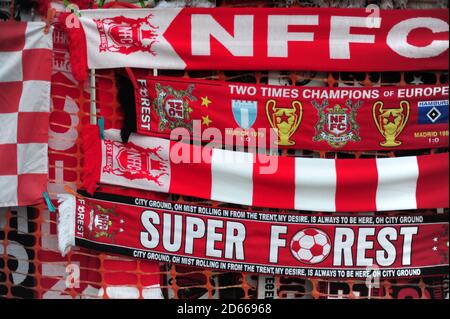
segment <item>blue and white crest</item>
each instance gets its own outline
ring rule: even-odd
[[[240,128],[247,130],[253,125],[256,119],[257,115],[257,101],[232,100],[232,110],[234,118]]]

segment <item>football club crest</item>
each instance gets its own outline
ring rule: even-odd
[[[125,146],[119,142],[105,140],[106,149],[107,163],[113,163],[104,167],[103,172],[110,173],[119,176],[121,176],[129,180],[141,179],[145,179],[153,182],[161,188],[163,185],[162,176],[169,175],[169,163],[168,159],[164,159],[160,154],[162,147],[146,148],[139,146],[129,141]],[[117,150],[115,155],[112,150]],[[115,156],[115,162],[113,159]]]
[[[114,236],[118,233],[120,233],[124,231],[122,227],[125,222],[124,219],[120,219],[118,225],[117,225],[112,221],[113,217],[118,217],[118,215],[115,211],[115,207],[109,208],[105,208],[99,205],[90,205],[91,207],[89,214],[90,216],[88,230],[89,228],[89,234],[91,238],[101,238],[99,237],[107,238],[114,242]]]
[[[424,124],[428,125],[435,124],[443,124],[448,122],[449,114],[449,100],[433,100],[431,101],[422,101],[418,102],[418,124]]]
[[[152,45],[157,42],[157,31],[158,27],[151,24],[150,21],[153,14],[149,14],[147,17],[134,19],[122,16],[100,19],[94,19],[100,36],[99,52],[105,52],[105,51],[121,53],[127,55],[138,51],[147,52],[155,56],[156,54],[152,49]]]
[[[186,90],[176,90],[170,86],[164,86],[157,82],[155,86],[157,95],[153,102],[153,107],[157,114],[160,120],[159,125],[159,131],[170,130],[179,127],[187,128],[192,133],[192,123],[190,115],[193,111],[190,105],[190,103],[197,100],[192,94],[195,86],[191,83]]]
[[[360,142],[359,131],[359,126],[356,121],[356,115],[357,109],[362,105],[362,101],[359,101],[353,104],[351,100],[347,100],[346,105],[342,106],[338,104],[328,107],[328,99],[325,99],[321,105],[313,99],[312,104],[318,111],[319,119],[315,127],[316,134],[313,139],[314,142],[325,141],[331,146],[335,148],[343,147],[349,141]]]
[[[239,127],[245,130],[247,130],[252,127],[256,120],[257,114],[257,101],[232,100],[232,112],[235,120]]]

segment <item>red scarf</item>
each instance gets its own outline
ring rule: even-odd
[[[378,17],[372,16],[364,9],[303,8],[166,8],[162,9],[81,10],[80,27],[71,27],[67,29],[71,43],[72,65],[75,76],[82,81],[87,77],[86,68],[95,69],[125,67],[168,69],[216,69],[218,65],[223,70],[278,70],[359,71],[439,70],[448,69],[448,13],[447,9],[423,10],[380,10]]]
[[[91,193],[96,189],[97,183],[101,183],[166,193],[178,194],[250,206],[319,211],[358,212],[448,207],[448,153],[422,156],[413,156],[394,158],[360,159],[326,159],[271,156],[202,147],[163,139],[132,134],[127,145],[120,142],[120,130],[105,130],[102,140],[97,126],[86,126],[83,134],[84,162],[83,186]]]
[[[448,273],[448,216],[399,215],[395,216],[315,215],[300,215],[296,213],[278,213],[251,211],[219,207],[208,207],[101,193],[97,193],[94,198],[60,194],[59,219],[59,238],[60,250],[64,253],[74,245],[96,250],[142,259],[228,271],[315,278],[367,278],[372,271],[374,276],[384,278],[403,278],[435,275]]]
[[[435,148],[448,146],[448,86],[380,87],[354,88],[332,88],[288,87],[160,77],[140,76],[133,78],[135,101],[123,91],[119,94],[122,105],[125,111],[126,122],[122,136],[126,139],[128,134],[133,131],[143,135],[200,140],[205,143],[213,140],[220,144],[247,146],[291,148],[328,151],[337,149],[350,151]],[[120,89],[129,90],[130,84],[125,83],[125,79],[119,79]]]

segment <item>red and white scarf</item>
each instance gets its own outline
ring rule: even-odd
[[[52,60],[52,28],[47,29],[45,22],[23,22],[9,21],[0,23],[0,190],[0,207],[34,205],[42,202],[43,192],[47,190],[48,172],[48,141],[50,98],[50,84]]]
[[[59,218],[59,238],[60,250],[64,253],[74,245],[101,251],[142,259],[228,271],[237,271],[264,274],[316,278],[366,278],[370,276],[385,278],[405,278],[448,273],[448,216],[399,215],[395,216],[317,215],[302,215],[295,213],[272,213],[217,207],[210,207],[100,193],[96,193],[94,198],[64,194],[60,195]]]
[[[145,135],[176,139],[180,137],[207,142],[218,138],[220,144],[247,146],[293,148],[315,150],[382,150],[448,147],[448,86],[339,88],[288,87],[164,77],[142,76],[133,76],[135,102],[132,94],[119,93],[126,120],[122,138],[126,137],[132,131]],[[119,90],[130,91],[125,78],[119,78]]]
[[[378,16],[373,16],[364,9],[301,8],[165,8],[161,9],[125,9],[81,10],[80,24],[71,18],[67,29],[71,43],[72,64],[75,77],[81,80],[86,77],[86,68],[95,69],[125,67],[168,69],[217,69],[218,64],[222,70],[269,70],[364,71],[387,71],[437,69],[448,69],[448,13],[447,9],[423,10],[381,10]]]
[[[184,195],[236,204],[274,208],[319,211],[358,212],[448,207],[448,153],[420,156],[368,159],[326,159],[271,156],[203,147],[163,139],[132,134],[127,144],[120,143],[120,131],[112,129],[104,131],[104,139],[100,138],[98,126],[86,126],[83,133],[84,162],[83,185],[91,194],[96,188],[98,183],[117,185],[139,189]]]
[[[159,262],[151,260],[138,260],[124,256],[110,255],[109,254],[102,257],[91,258],[89,264],[80,269],[84,272],[84,268],[91,269],[86,275],[92,276],[88,281],[91,283],[95,283],[98,289],[95,293],[99,298],[118,299],[163,299],[163,294],[161,288],[161,280],[163,279]],[[74,230],[72,223],[74,220],[72,215],[65,215],[65,207],[72,202],[68,201],[63,204],[58,194],[58,203],[60,208],[57,215],[58,221],[57,233],[58,235],[58,247],[63,257],[65,257],[69,251],[68,246],[68,241],[71,237],[67,234],[73,234]],[[145,200],[164,200],[168,195],[147,192],[131,189],[126,189],[106,187],[99,190],[106,191],[112,196],[133,196],[141,198]],[[97,230],[100,237],[107,235],[99,229],[107,224],[102,224],[101,215],[95,221],[91,220],[92,224],[88,227],[94,227],[94,231]],[[117,221],[118,228],[114,228],[114,231],[119,232],[125,231],[123,224]],[[99,273],[92,271],[92,269],[99,269]],[[71,198],[69,194],[63,196]],[[71,194],[75,194],[72,190]]]

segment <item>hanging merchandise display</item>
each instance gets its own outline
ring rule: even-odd
[[[308,8],[159,8],[155,9],[114,9],[80,10],[81,17],[75,23],[71,22],[67,29],[71,42],[72,65],[75,77],[80,80],[87,79],[86,69],[129,67],[156,69],[184,69],[194,70],[216,69],[218,65],[223,70],[278,70],[347,71],[399,71],[432,69],[437,70],[448,70],[448,13],[447,9],[423,10],[381,10],[376,18],[364,9]],[[369,56],[379,57],[367,62]]]
[[[0,0],[0,11],[8,21],[0,21],[0,298],[73,299],[267,299],[307,299],[449,299],[449,190],[448,119],[449,17],[447,0],[417,5],[418,0],[301,0],[297,1],[131,0]],[[183,301],[182,312],[188,313],[197,307]]]
[[[135,75],[129,72],[132,78],[118,77],[119,100],[125,113],[125,122],[121,137],[125,143],[130,133],[176,139],[193,140],[225,145],[251,146],[261,148],[288,148],[331,151],[340,150],[374,150],[415,149],[448,146],[448,86],[380,87],[350,88],[325,88],[264,85]]]
[[[449,224],[446,216],[401,215],[397,216],[307,215],[250,211],[220,207],[211,207],[99,193],[91,197],[62,194],[59,198],[59,249],[64,255],[75,245],[87,248],[141,259],[215,269],[225,271],[239,271],[263,274],[320,278],[396,278],[426,276],[448,273],[448,236]]]
[[[448,153],[430,155],[393,158],[359,159],[330,159],[272,156],[203,147],[163,139],[132,134],[127,144],[120,142],[120,131],[113,129],[100,132],[97,126],[90,125],[84,128],[83,134],[84,162],[83,185],[91,194],[96,188],[98,183],[123,186],[133,188],[160,192],[185,195],[237,204],[273,208],[336,212],[359,212],[448,207],[449,197],[449,181],[440,177],[448,175]]]

